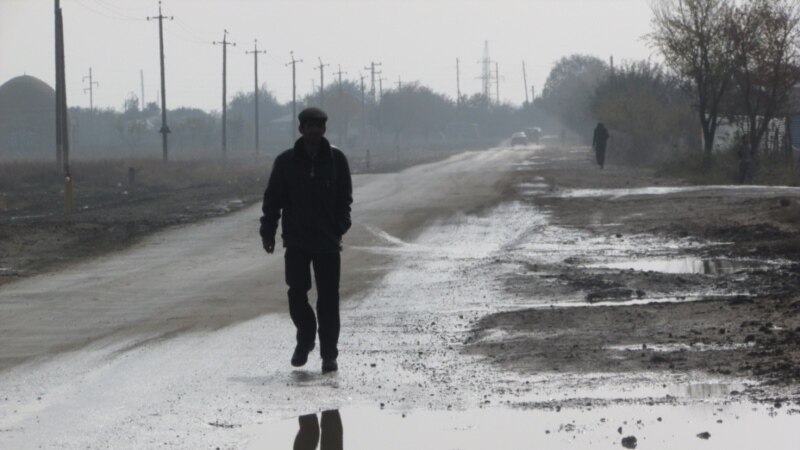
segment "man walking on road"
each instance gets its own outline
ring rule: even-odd
[[[594,130],[593,139],[593,146],[595,150],[597,163],[598,163],[601,169],[604,167],[606,144],[609,138],[609,134],[603,123],[598,123]]]
[[[294,147],[283,152],[275,159],[263,200],[260,233],[264,249],[271,254],[275,247],[275,237],[279,219],[281,219],[282,238],[285,249],[285,275],[288,291],[290,316],[297,330],[296,337],[297,343],[290,363],[296,367],[303,366],[314,347],[318,328],[323,373],[337,371],[338,343],[340,325],[339,308],[340,256],[342,237],[351,226],[352,183],[348,162],[342,151],[332,146],[325,137],[327,114],[319,108],[306,108],[298,115],[301,138],[296,141]],[[318,295],[315,314],[307,295],[311,287],[311,269],[312,265]]]
[[[753,160],[751,147],[749,141],[749,134],[744,134],[741,138],[737,146],[737,152],[739,159],[739,175],[738,180],[740,184],[752,183],[752,164]]]

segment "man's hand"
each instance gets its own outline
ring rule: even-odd
[[[272,254],[274,251],[275,245],[275,241],[274,239],[270,239],[262,238],[262,243],[263,247],[267,253]]]

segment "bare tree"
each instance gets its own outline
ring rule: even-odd
[[[597,86],[606,79],[611,70],[603,60],[593,56],[574,54],[562,58],[554,64],[545,83],[542,93],[542,103],[546,109],[561,120],[568,127],[575,131],[590,136],[590,131],[594,126],[594,118],[591,113],[591,99]]]
[[[720,108],[722,100],[729,88],[732,76],[732,65],[730,55],[730,43],[725,37],[725,31],[731,7],[727,0],[656,0],[650,5],[654,15],[652,22],[654,31],[648,37],[651,43],[659,49],[665,58],[666,65],[684,80],[695,96],[697,110],[703,134],[705,162],[709,163],[716,132],[720,119]]]
[[[800,55],[798,45],[800,16],[797,2],[790,0],[752,0],[742,3],[733,9],[727,27],[727,38],[731,41],[734,66],[734,77],[737,89],[736,102],[746,116],[751,147],[755,154],[764,135],[769,129],[770,122],[787,106],[791,89],[800,81]]]

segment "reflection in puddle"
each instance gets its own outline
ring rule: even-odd
[[[733,403],[720,406],[699,403],[679,408],[669,405],[626,405],[606,407],[558,407],[539,409],[511,409],[489,408],[460,411],[425,411],[399,412],[358,407],[342,409],[342,420],[337,413],[331,428],[327,428],[325,412],[318,429],[316,414],[301,416],[299,433],[296,419],[267,423],[251,427],[248,431],[255,437],[247,445],[247,449],[316,449],[319,440],[320,450],[343,449],[353,450],[372,449],[460,449],[464,450],[545,448],[551,450],[581,448],[619,448],[624,438],[634,436],[644,449],[791,449],[800,448],[800,433],[796,432],[796,419],[788,408],[777,409],[769,406]],[[731,388],[698,386],[687,389],[700,397]]]
[[[294,440],[293,450],[315,450],[319,444],[321,450],[343,450],[343,427],[340,415],[338,410],[328,410],[321,412],[319,421],[316,414],[311,414],[303,415],[298,418],[299,428]]]
[[[717,275],[733,273],[744,270],[764,269],[770,267],[767,262],[757,260],[739,259],[705,259],[690,257],[682,258],[660,259],[634,259],[623,261],[609,262],[590,264],[586,267],[657,272],[679,274],[694,274]]]
[[[672,386],[671,389],[673,395],[686,397],[698,400],[710,399],[728,396],[735,391],[742,392],[747,386],[743,383],[733,383],[729,384],[717,383],[698,383],[679,386]]]

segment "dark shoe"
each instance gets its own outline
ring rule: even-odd
[[[291,362],[292,366],[296,367],[300,367],[306,364],[308,359],[308,355],[314,348],[315,345],[312,341],[310,347],[304,347],[298,344],[295,349],[292,357]]]
[[[322,364],[322,374],[331,372],[336,371],[338,370],[338,366],[337,362],[335,358],[330,358],[326,359],[323,359]]]

